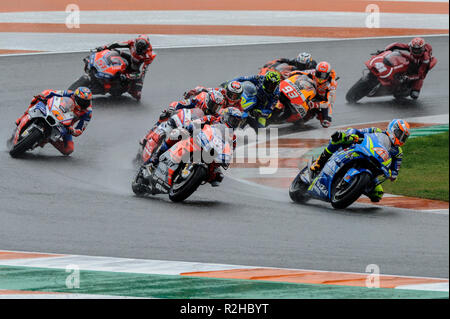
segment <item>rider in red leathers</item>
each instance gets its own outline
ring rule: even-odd
[[[69,107],[75,116],[70,127],[68,129],[68,133],[62,138],[64,139],[55,142],[50,140],[49,142],[64,155],[70,155],[74,150],[74,145],[72,136],[80,136],[85,130],[92,117],[92,93],[87,87],[80,87],[73,91],[46,90],[34,97],[24,114],[16,120],[16,126],[25,125],[21,122],[27,117],[29,109],[38,103],[44,103],[46,106],[48,100],[54,97],[58,97],[67,98],[67,100],[70,104]],[[42,148],[45,144],[45,142],[40,144]]]
[[[169,109],[163,112],[153,129],[151,129],[140,143],[143,149],[145,149],[147,142],[151,140],[153,145],[161,145],[158,150],[154,152],[150,158],[145,162],[151,162],[156,163],[160,155],[171,146],[176,143],[172,141],[160,142],[169,135],[170,131],[178,127],[183,126],[188,129],[192,129],[192,124],[200,124],[200,125],[213,123],[217,121],[219,117],[218,111],[224,104],[224,97],[219,91],[213,90],[208,92],[203,92],[191,99],[173,102],[170,104]],[[187,113],[183,112],[180,113],[181,119],[177,121],[176,116],[178,115],[177,111],[182,111],[189,108],[192,112]],[[164,130],[160,128],[162,123],[167,122]]]
[[[406,56],[410,62],[407,79],[412,82],[412,85],[410,94],[411,98],[416,99],[419,97],[420,91],[423,85],[424,80],[429,70],[430,62],[435,59],[432,55],[432,46],[426,42],[423,38],[418,37],[411,40],[408,44],[396,42],[389,45],[383,50],[378,52],[380,53],[384,51],[391,50],[408,50],[410,53],[410,55]]]
[[[123,42],[114,42],[114,43],[96,48],[98,52],[106,49],[127,48],[129,49],[130,53],[120,52],[121,56],[127,60],[129,66],[122,78],[123,81],[129,81],[131,84],[128,92],[139,101],[141,98],[141,93],[144,79],[148,66],[152,63],[156,56],[153,52],[148,36],[144,35],[140,35],[135,39]]]
[[[225,98],[223,108],[235,107],[241,111],[243,111],[241,104],[241,97],[243,90],[241,83],[236,81],[231,81],[233,82],[226,83],[226,87],[208,88],[202,86],[198,86],[191,90],[190,90],[184,94],[184,99],[188,99],[199,94],[203,92],[208,92],[214,90],[219,91]]]

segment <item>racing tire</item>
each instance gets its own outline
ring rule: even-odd
[[[349,90],[346,95],[346,99],[349,103],[353,103],[352,104],[357,102],[361,99],[369,94],[375,87],[378,83],[378,80],[372,73],[368,73],[368,75],[364,76],[357,81]]]
[[[307,194],[308,185],[302,182],[300,178],[301,174],[301,171],[296,177],[291,184],[289,188],[289,195],[291,199],[292,200],[297,203],[303,203],[307,202],[310,198]]]
[[[336,188],[336,184],[340,183],[344,177],[343,175],[337,182],[333,187],[333,192],[331,198],[331,205],[336,209],[343,209],[347,207],[357,200],[364,192],[367,186],[371,179],[370,174],[366,172],[362,172],[354,177],[352,182],[343,194],[339,194]],[[338,198],[335,197],[339,195]]]
[[[91,83],[89,79],[88,79],[86,75],[82,75],[81,77],[69,86],[68,90],[75,91],[78,87],[82,87],[80,86],[91,88],[89,87]]]
[[[146,194],[147,193],[146,191],[144,178],[142,177],[142,173],[140,168],[134,179],[132,183],[132,189],[135,195],[140,196],[142,196]]]
[[[190,175],[185,183],[178,189],[174,190],[174,187],[171,188],[169,192],[169,199],[175,202],[180,202],[186,199],[196,191],[196,190],[205,179],[207,174],[207,171],[205,167],[199,165],[195,165],[193,169],[194,170]]]
[[[14,158],[20,157],[22,155],[28,150],[32,148],[36,143],[43,139],[44,135],[41,130],[37,129],[39,128],[33,127],[35,128],[32,128],[28,135],[20,140],[19,140],[17,144],[13,146],[9,152],[10,156]]]

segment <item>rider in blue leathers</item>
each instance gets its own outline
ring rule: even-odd
[[[271,114],[279,98],[280,93],[279,88],[279,84],[281,80],[279,73],[271,71],[268,71],[265,76],[259,75],[238,77],[232,80],[233,81],[243,82],[248,81],[254,84],[256,88],[256,93],[257,103],[251,106],[246,104],[246,101],[242,101],[242,107],[245,113],[250,114],[256,119],[258,127],[262,128],[266,126],[267,119]]]
[[[390,167],[391,175],[389,180],[394,181],[397,179],[403,156],[403,151],[401,147],[406,141],[410,134],[409,125],[406,121],[399,119],[394,119],[389,124],[385,132],[380,129],[375,127],[359,129],[350,128],[345,131],[337,131],[332,135],[329,143],[322,153],[311,166],[310,169],[315,172],[319,172],[331,156],[342,147],[348,147],[355,143],[358,143],[363,138],[365,134],[372,133],[377,134],[378,139],[385,147],[392,159]],[[384,193],[381,184],[378,184],[369,195],[371,201],[376,202],[380,201]]]

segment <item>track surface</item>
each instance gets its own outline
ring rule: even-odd
[[[153,123],[163,106],[180,97],[184,91],[199,84],[211,86],[239,75],[256,73],[258,67],[274,57],[293,57],[303,50],[310,50],[317,59],[329,59],[340,77],[333,125],[448,113],[448,37],[434,37],[429,40],[439,61],[436,68],[428,76],[419,101],[396,105],[391,98],[363,101],[358,105],[346,105],[344,99],[346,91],[359,77],[369,53],[390,43],[390,39],[340,41],[291,44],[157,50],[158,55],[147,77],[140,106],[127,96],[117,100],[101,97],[95,100],[93,119],[84,135],[75,139],[75,152],[69,157],[60,156],[51,146],[35,151],[24,159],[11,159],[2,143],[0,155],[0,248],[4,249],[104,256],[188,261],[358,272],[364,272],[368,264],[377,264],[384,274],[448,277],[449,240],[448,215],[404,211],[388,208],[363,208],[359,205],[337,212],[324,203],[314,202],[307,206],[294,205],[290,200],[287,193],[225,179],[221,187],[202,186],[185,204],[171,203],[165,195],[150,199],[135,198],[131,191],[130,181],[134,173],[131,162],[137,148],[137,142]],[[1,77],[0,82],[0,138],[4,142],[12,130],[14,121],[23,111],[33,95],[47,88],[66,88],[81,75],[83,54],[53,54],[0,58]]]

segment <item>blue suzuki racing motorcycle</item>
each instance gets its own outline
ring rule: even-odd
[[[342,209],[347,207],[357,200],[363,194],[367,195],[376,185],[380,184],[391,176],[390,166],[392,159],[389,153],[379,140],[376,133],[365,134],[362,142],[336,152],[332,155],[320,172],[316,173],[310,170],[311,161],[299,173],[293,181],[289,189],[290,198],[295,202],[300,203],[304,203],[310,199],[313,198],[328,202],[336,209]]]

